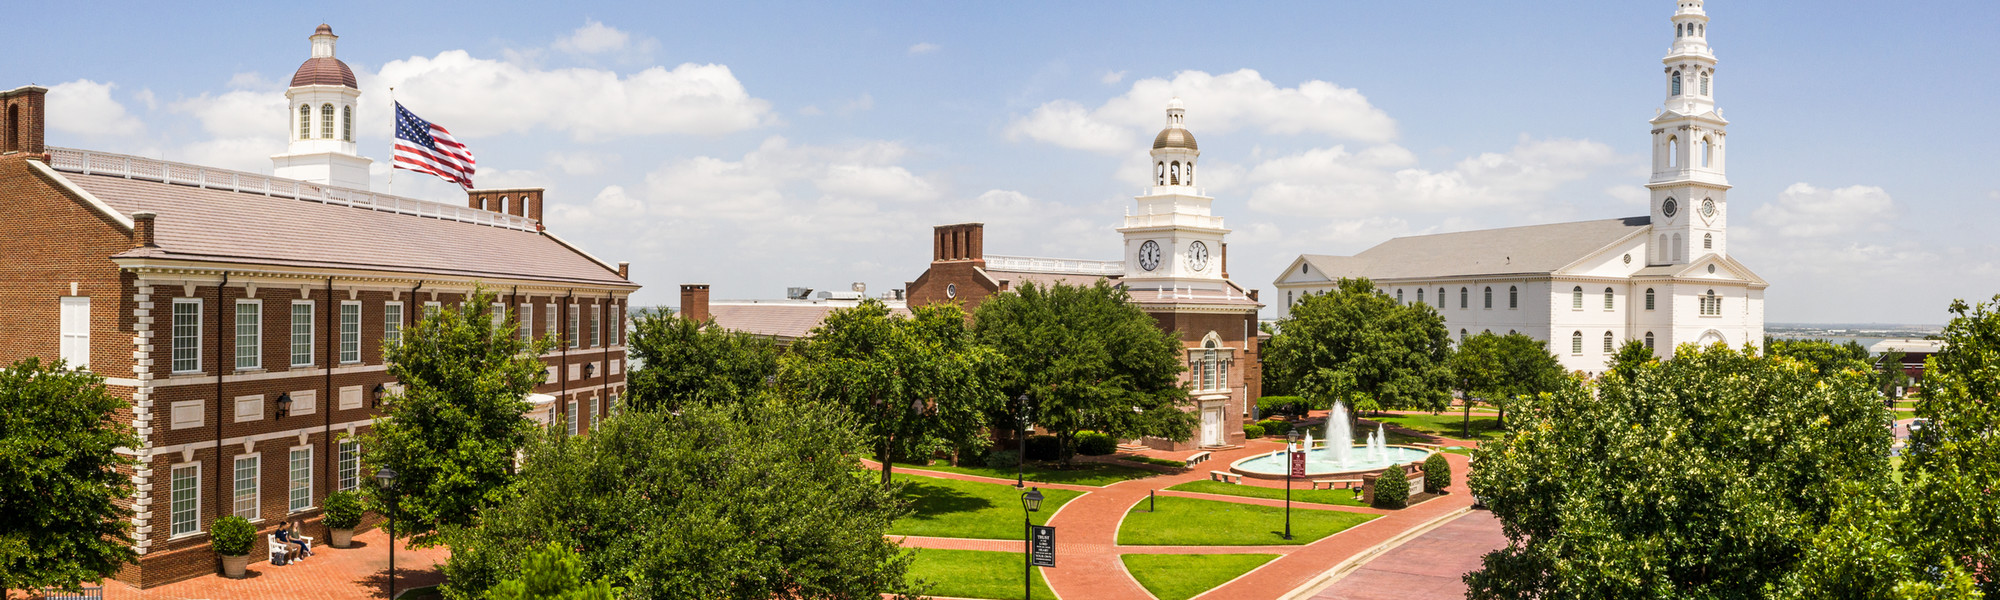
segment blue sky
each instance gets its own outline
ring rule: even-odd
[[[339,55],[362,76],[362,153],[387,157],[387,86],[415,112],[450,128],[480,156],[480,186],[547,186],[550,229],[610,260],[632,260],[642,303],[674,303],[677,283],[711,282],[718,298],[777,297],[788,285],[840,290],[857,280],[880,292],[916,277],[928,262],[931,224],[986,221],[989,254],[1117,259],[1117,222],[1145,181],[1143,156],[1167,96],[1181,95],[1202,148],[1205,186],[1231,227],[1231,275],[1261,289],[1298,253],[1350,254],[1399,235],[1643,214],[1648,121],[1663,99],[1659,60],[1672,40],[1670,0],[1599,2],[728,4],[489,3],[472,12],[451,4],[323,3],[313,6],[108,4],[84,14],[50,3],[13,7],[29,30],[0,61],[0,86],[53,85],[51,144],[145,155],[264,172],[284,144],[282,84],[308,53],[307,34],[323,21],[341,35]],[[1769,280],[1767,319],[1774,322],[1942,322],[1948,301],[2000,293],[2000,245],[1989,232],[2000,219],[2000,124],[1991,108],[2000,91],[2000,4],[1970,1],[1911,3],[1710,1],[1711,41],[1720,60],[1716,96],[1731,125],[1731,254]],[[401,172],[395,193],[457,203],[456,188]]]

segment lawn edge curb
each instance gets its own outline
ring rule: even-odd
[[[1362,566],[1383,554],[1441,526],[1467,514],[1473,510],[1470,505],[1440,515],[1418,526],[1406,530],[1400,534],[1354,555],[1321,574],[1308,579],[1305,583],[1285,594],[1277,597],[1277,600],[1305,600],[1333,585]]]

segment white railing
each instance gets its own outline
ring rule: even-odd
[[[50,167],[57,170],[92,175],[105,175],[205,188],[289,198],[378,211],[412,215],[527,231],[536,231],[536,223],[533,219],[460,206],[241,172],[125,155],[50,147]]]
[[[1083,260],[987,255],[985,259],[989,270],[1069,274],[1100,275],[1122,275],[1125,271],[1123,261]]]
[[[1124,227],[1149,227],[1182,226],[1215,229],[1224,229],[1224,219],[1218,216],[1196,215],[1181,213],[1128,214],[1125,219]]]

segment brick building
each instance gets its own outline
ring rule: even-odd
[[[380,399],[397,391],[381,352],[428,309],[457,304],[477,285],[498,294],[495,307],[524,325],[523,335],[558,336],[562,347],[542,357],[550,373],[531,399],[549,407],[533,413],[580,430],[597,420],[624,389],[625,301],[634,290],[624,263],[608,264],[543,230],[541,189],[474,190],[466,207],[388,196],[335,185],[352,164],[352,143],[318,148],[320,169],[299,147],[273,158],[278,170],[317,175],[304,181],[44,145],[45,89],[31,86],[0,93],[0,236],[8,247],[0,279],[0,361],[61,358],[103,374],[110,392],[133,403],[119,415],[138,431],[134,535],[141,562],[118,573],[119,579],[148,587],[217,571],[207,531],[223,515],[244,515],[268,534],[282,520],[303,519],[318,536],[319,507],[330,492],[355,488],[362,477],[354,436],[379,414]],[[323,26],[288,98],[352,98],[359,93],[332,53],[330,30]],[[325,111],[297,102],[298,139],[351,141],[352,104]]]
[[[1195,165],[1200,153],[1193,135],[1183,126],[1184,111],[1178,98],[1167,107],[1167,125],[1156,137],[1150,154],[1156,165],[1155,181],[1118,230],[1124,236],[1125,261],[1075,260],[986,255],[981,223],[936,226],[932,262],[924,273],[906,286],[910,306],[958,300],[971,310],[989,296],[1032,283],[1043,287],[1059,283],[1087,286],[1101,279],[1116,281],[1165,330],[1177,333],[1185,346],[1188,370],[1183,375],[1202,420],[1188,442],[1149,438],[1141,441],[1152,448],[1171,450],[1239,445],[1245,440],[1242,428],[1253,416],[1256,399],[1261,395],[1257,291],[1244,288],[1228,278],[1226,233],[1222,218],[1212,214],[1212,199],[1195,186]]]

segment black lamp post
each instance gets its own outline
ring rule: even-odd
[[[378,383],[372,390],[374,406],[380,407],[386,395],[387,391],[386,385],[382,383]]]
[[[288,393],[282,393],[274,400],[276,418],[282,419],[289,415],[289,410],[292,400]]]
[[[1028,435],[1027,430],[1029,422],[1028,397],[1025,393],[1017,397],[1017,401],[1020,407],[1019,438],[1018,442],[1019,452],[1017,463],[1017,489],[1024,486],[1024,467],[1026,459],[1026,440]],[[1037,502],[1041,496],[1037,494]]]
[[[398,474],[392,468],[382,467],[375,475],[375,479],[381,489],[388,494],[389,508],[388,521],[385,528],[388,534],[389,544],[389,559],[388,598],[393,600],[395,596],[395,536],[393,520],[395,509],[396,496],[395,492]]]
[[[1287,484],[1286,489],[1285,525],[1284,540],[1292,540],[1291,525],[1291,501],[1290,494],[1292,486],[1292,477],[1293,471],[1291,467],[1292,462],[1295,458],[1294,453],[1300,451],[1293,448],[1299,438],[1298,430],[1290,430],[1287,434],[1288,443],[1286,461]]]
[[[585,363],[582,370],[584,379],[589,379],[594,376],[595,368],[595,363]]]
[[[1024,527],[1026,550],[1024,557],[1024,599],[1032,600],[1033,536],[1032,522],[1030,513],[1037,512],[1044,498],[1043,494],[1036,488],[1031,488],[1022,495],[1022,504],[1024,508]]]

